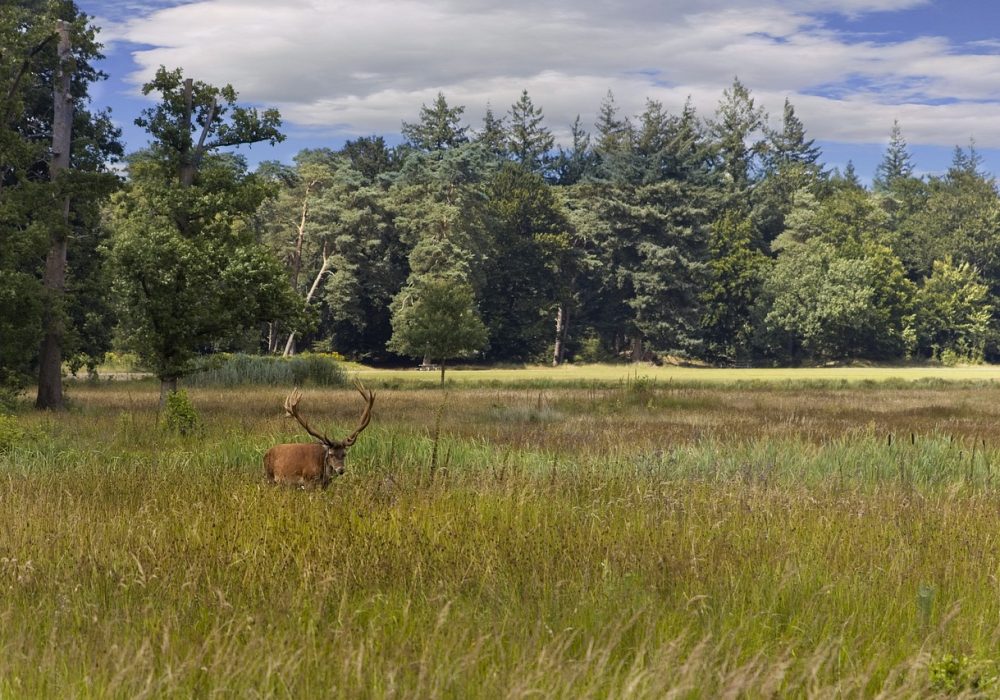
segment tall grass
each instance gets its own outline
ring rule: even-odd
[[[331,357],[317,354],[304,353],[286,358],[282,357],[239,354],[214,355],[202,369],[185,378],[185,384],[192,386],[206,386],[231,387],[251,385],[258,386],[294,386],[309,385],[329,387],[345,385],[345,373],[339,362]]]
[[[323,492],[267,487],[261,477],[260,454],[273,442],[297,439],[295,424],[281,416],[279,389],[191,390],[207,429],[187,438],[157,430],[154,385],[77,386],[69,416],[17,414],[19,438],[0,459],[0,696],[25,697],[605,697],[913,697],[995,690],[1000,603],[993,575],[1000,567],[1000,493],[993,476],[1000,442],[949,430],[956,415],[968,416],[973,391],[860,389],[793,397],[781,392],[631,389],[540,394],[536,391],[451,392],[446,403],[428,392],[379,391],[373,423],[350,453],[348,473]],[[305,397],[319,426],[353,426],[361,404],[348,390],[312,390]],[[852,400],[874,410],[913,412],[928,427],[889,440],[882,424],[844,425],[842,416]],[[771,432],[741,422],[741,401],[755,401],[780,424]],[[677,419],[715,431],[663,441],[661,426]],[[629,445],[638,428],[643,417],[651,436]],[[815,409],[805,423],[797,418],[806,403]],[[508,419],[521,434],[495,425]]]

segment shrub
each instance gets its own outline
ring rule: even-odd
[[[20,392],[15,388],[0,385],[0,416],[7,414],[13,413],[17,402],[17,398]]]
[[[574,356],[575,361],[583,363],[596,363],[613,362],[618,359],[614,354],[606,349],[599,338],[593,335],[589,335],[582,339],[578,349]]]
[[[965,655],[959,656],[947,653],[929,665],[931,685],[933,690],[950,694],[971,694],[975,696],[994,686],[997,680],[995,669],[991,668],[992,664],[979,662]]]
[[[247,385],[286,386],[311,384],[319,386],[341,386],[346,384],[346,376],[338,361],[330,355],[305,353],[288,358],[239,354],[213,356],[201,371],[190,376],[186,381],[190,386],[222,386],[227,387]]]
[[[184,435],[193,434],[200,426],[200,419],[196,410],[185,391],[181,390],[168,394],[162,421],[167,430]]]
[[[21,429],[16,420],[13,416],[0,414],[0,454],[8,452],[21,442],[25,436],[25,432]]]

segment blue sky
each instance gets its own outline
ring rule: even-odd
[[[710,118],[723,91],[737,74],[776,122],[788,97],[830,166],[843,167],[850,158],[867,181],[878,163],[894,119],[898,119],[920,172],[932,174],[946,170],[954,147],[974,139],[988,171],[1000,174],[1000,5],[969,0],[733,0],[508,0],[503,4],[482,0],[255,0],[77,0],[101,27],[108,57],[102,68],[113,77],[93,92],[97,106],[110,105],[131,150],[143,146],[143,133],[130,123],[147,103],[137,88],[160,64],[183,67],[186,75],[216,84],[233,83],[245,102],[280,108],[289,140],[274,149],[260,144],[247,153],[251,161],[289,158],[302,147],[339,146],[347,138],[377,133],[397,142],[400,121],[415,119],[421,106],[442,90],[452,104],[465,104],[468,121],[475,129],[488,103],[501,115],[526,88],[558,138],[564,138],[575,116],[592,125],[601,100],[610,88],[624,114],[640,113],[647,98],[658,99],[674,112],[690,97],[702,115]]]

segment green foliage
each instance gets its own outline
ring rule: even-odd
[[[538,356],[551,340],[553,321],[552,307],[561,287],[566,285],[564,266],[569,245],[566,239],[567,222],[555,194],[539,175],[529,172],[521,164],[505,163],[487,183],[488,202],[486,214],[491,227],[490,246],[484,261],[480,309],[489,333],[489,358],[522,361]]]
[[[471,356],[483,349],[487,341],[487,331],[478,314],[472,289],[467,285],[456,284],[446,279],[429,279],[407,293],[393,319],[393,334],[389,347],[398,353],[414,357],[425,357],[443,362],[448,359]]]
[[[626,296],[626,304],[633,312],[634,325],[642,338],[659,351],[689,355],[698,353],[702,335],[699,323],[701,312],[701,291],[708,273],[707,264],[708,230],[705,211],[697,193],[682,181],[667,180],[638,186],[624,186],[608,192],[610,196],[602,201],[602,215],[620,243],[617,253],[620,285]]]
[[[481,283],[483,257],[488,245],[488,234],[485,201],[481,186],[496,162],[480,144],[467,144],[427,153],[417,152],[407,158],[392,195],[392,205],[402,241],[408,248],[409,275],[405,287],[414,284],[424,277],[444,277],[476,287]]]
[[[605,363],[612,362],[616,359],[613,353],[609,352],[603,345],[600,338],[595,335],[588,335],[580,340],[578,347],[574,355],[574,360],[578,362],[587,363]]]
[[[338,357],[322,354],[302,353],[290,357],[264,356],[240,354],[223,354],[213,356],[207,366],[189,376],[186,381],[190,386],[214,386],[229,387],[258,385],[263,386],[300,386],[311,385],[329,387],[345,386],[346,376]]]
[[[997,666],[991,662],[983,662],[964,654],[959,656],[949,653],[945,653],[931,663],[928,668],[932,690],[952,695],[959,695],[977,697],[984,697],[992,693],[998,681]]]
[[[896,124],[876,192],[865,190],[850,163],[845,174],[825,172],[818,149],[787,99],[779,128],[768,128],[765,110],[738,78],[724,94],[713,119],[701,119],[689,103],[676,115],[651,99],[639,115],[624,115],[609,92],[600,106],[593,141],[576,119],[570,144],[546,167],[549,134],[527,92],[501,119],[488,107],[480,130],[471,135],[462,121],[464,106],[450,106],[443,95],[421,109],[418,121],[403,125],[409,143],[391,150],[373,138],[350,143],[341,151],[302,152],[295,170],[269,176],[283,184],[277,204],[262,211],[269,245],[286,260],[288,273],[303,294],[314,281],[320,286],[306,310],[310,320],[301,346],[321,342],[354,358],[382,359],[392,337],[391,319],[426,279],[446,279],[472,288],[489,333],[489,361],[532,361],[554,346],[553,321],[558,318],[558,346],[564,352],[592,337],[581,358],[616,357],[648,349],[723,362],[738,360],[807,361],[855,358],[900,359],[908,352],[946,359],[991,356],[996,341],[975,342],[980,350],[918,349],[917,330],[932,322],[912,302],[916,282],[931,275],[934,259],[973,264],[994,297],[1000,296],[1000,255],[995,234],[1000,208],[993,179],[981,174],[975,148],[959,149],[946,177],[914,178],[912,160]],[[304,222],[300,259],[295,247],[299,222]],[[548,181],[524,171],[544,171]]]
[[[159,102],[156,106],[145,109],[140,117],[135,119],[135,124],[147,130],[153,139],[152,149],[158,158],[179,170],[182,183],[190,184],[201,165],[201,161],[205,154],[223,148],[266,141],[273,145],[285,138],[280,132],[281,120],[278,111],[272,108],[261,113],[256,109],[236,105],[237,93],[230,84],[219,88],[200,81],[192,81],[188,91],[181,69],[168,70],[161,65],[153,79],[141,87],[144,95],[159,94]]]
[[[61,344],[64,356],[83,355],[89,363],[108,346],[111,322],[107,307],[108,291],[97,250],[101,235],[98,222],[100,205],[118,181],[107,171],[121,153],[120,134],[107,113],[94,111],[88,93],[93,84],[107,77],[93,66],[102,56],[95,36],[97,31],[73,1],[4,3],[0,9],[0,118],[0,344],[0,390],[11,391],[25,386],[36,369],[42,325],[49,319],[51,328],[61,327]],[[55,181],[48,172],[52,155],[53,77],[57,62],[56,20],[67,21],[74,65],[69,87],[74,104],[69,170],[63,171]],[[42,283],[47,249],[52,241],[65,240],[68,270],[65,293],[46,291]],[[65,198],[69,200],[69,219],[63,217]]]
[[[709,247],[709,281],[701,296],[705,310],[701,323],[705,329],[709,355],[732,360],[747,354],[754,330],[753,308],[759,299],[763,283],[772,265],[771,261],[757,246],[749,218],[739,216],[734,212],[727,212],[713,224]]]
[[[443,93],[439,92],[434,102],[430,107],[423,105],[420,114],[420,120],[415,123],[403,123],[401,131],[413,148],[425,151],[437,151],[455,147],[468,142],[467,127],[461,125],[461,116],[464,112],[464,106],[450,107]]]
[[[738,207],[749,203],[750,189],[759,176],[762,168],[762,158],[767,149],[763,131],[768,116],[762,106],[758,106],[749,89],[738,78],[724,91],[711,126],[723,177],[723,189]]]
[[[115,288],[121,316],[121,332],[127,348],[137,352],[160,378],[179,377],[189,372],[201,347],[233,338],[252,325],[291,313],[292,299],[284,272],[267,250],[253,241],[244,218],[250,214],[239,205],[213,212],[219,200],[244,197],[243,187],[256,189],[258,183],[238,170],[218,185],[225,189],[193,187],[182,190],[153,181],[144,181],[139,173],[134,175],[131,191],[116,198],[111,213],[113,237],[110,253],[115,270]],[[183,231],[172,214],[196,210],[209,218]]]
[[[155,140],[148,152],[137,154],[130,161],[130,190],[113,200],[109,218],[112,234],[110,256],[115,272],[115,290],[122,320],[120,334],[128,348],[137,352],[163,382],[185,375],[193,368],[193,360],[204,348],[232,340],[259,323],[290,318],[296,305],[282,268],[266,248],[258,243],[252,226],[253,216],[273,189],[264,180],[246,172],[245,162],[236,156],[215,153],[216,149],[265,140],[280,141],[278,112],[269,109],[262,114],[235,105],[236,94],[230,85],[220,89],[202,83],[184,80],[180,70],[170,71],[161,68],[143,91],[160,93],[161,103],[145,111],[136,123],[147,128]],[[192,113],[186,106],[189,96],[195,106]]]
[[[339,154],[326,149],[299,152],[285,176],[269,175],[278,181],[277,196],[263,206],[264,242],[283,260],[293,287],[303,300],[309,327],[298,326],[295,347],[307,347],[318,340],[333,343],[341,351],[358,358],[379,359],[385,355],[385,344],[391,333],[389,303],[406,278],[406,251],[402,245],[385,179],[398,165],[395,152],[387,148],[381,139],[360,139],[347,143]],[[274,336],[271,351],[281,351],[291,327],[284,324]]]
[[[171,392],[167,395],[161,422],[168,431],[182,435],[192,435],[201,428],[201,420],[197,411],[185,390]]]
[[[0,411],[0,455],[8,452],[21,443],[25,437],[25,432],[20,426],[15,416],[6,414]]]
[[[905,348],[905,331],[914,287],[905,276],[901,263],[888,248],[872,243],[863,246],[861,255],[846,255],[836,247],[817,238],[788,250],[779,257],[763,287],[764,293],[760,306],[763,317],[762,329],[771,352],[790,359],[824,359],[855,356],[878,358],[898,356]]]
[[[474,143],[482,145],[488,152],[499,159],[503,159],[509,157],[508,144],[509,136],[507,126],[503,117],[496,117],[489,103],[485,112],[481,129],[475,134]]]
[[[933,263],[933,271],[914,295],[914,314],[910,329],[913,351],[924,356],[939,356],[944,361],[954,362],[961,361],[973,362],[982,361],[993,308],[989,300],[989,291],[976,270],[967,263],[955,264],[948,258]]]
[[[893,190],[902,181],[911,177],[913,170],[912,156],[909,152],[907,144],[898,121],[895,119],[890,134],[889,142],[882,161],[877,168],[874,183],[876,190],[881,191]]]
[[[540,172],[546,169],[554,143],[554,138],[548,128],[543,125],[542,109],[535,106],[528,94],[527,90],[523,90],[519,100],[512,105],[509,112],[509,122],[507,127],[508,139],[508,152],[513,159],[531,172]]]

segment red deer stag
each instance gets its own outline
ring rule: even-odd
[[[319,443],[303,443],[281,444],[272,447],[264,455],[265,475],[270,482],[277,483],[327,487],[333,475],[342,475],[345,470],[345,459],[347,451],[355,442],[360,433],[368,426],[375,397],[374,392],[366,390],[360,382],[355,382],[355,386],[366,402],[359,425],[351,435],[342,441],[335,441],[313,430],[298,412],[297,408],[302,393],[294,389],[285,400],[284,406],[287,416],[295,418],[308,434],[317,439]]]

